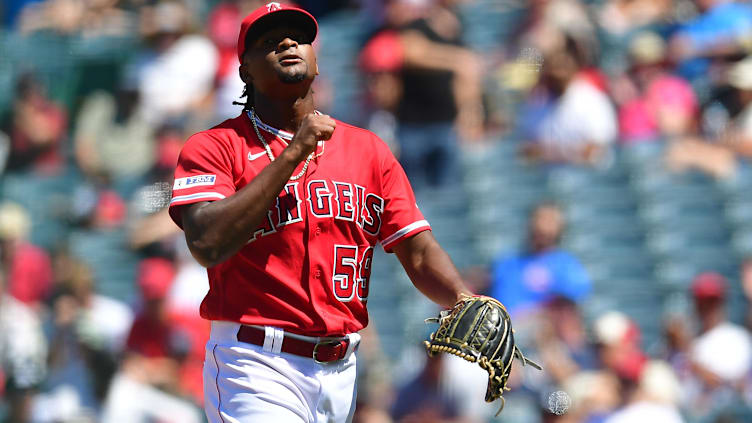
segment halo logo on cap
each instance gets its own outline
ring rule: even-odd
[[[269,2],[271,3],[267,3],[266,7],[268,12],[273,12],[271,11],[279,10],[282,8],[280,3],[276,2]]]

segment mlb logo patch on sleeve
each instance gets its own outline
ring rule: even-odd
[[[174,183],[173,190],[177,190],[190,188],[198,186],[210,186],[215,184],[216,175],[212,174],[207,174],[205,175],[197,175],[180,178],[175,179]]]

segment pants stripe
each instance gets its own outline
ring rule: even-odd
[[[216,342],[212,350],[212,354],[216,370],[215,382],[215,386],[217,390],[217,395],[218,401],[217,412],[222,422],[224,423],[224,420],[222,416],[221,409],[221,397],[219,388],[218,384],[219,370],[218,364],[215,353],[215,352],[217,346]]]

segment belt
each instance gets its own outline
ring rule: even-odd
[[[284,336],[281,348],[281,351],[287,353],[313,359],[317,362],[322,363],[327,363],[337,361],[346,357],[350,341],[349,337],[338,338],[317,342],[313,342],[289,336]],[[237,341],[263,346],[265,338],[265,330],[257,327],[241,325],[237,334]]]

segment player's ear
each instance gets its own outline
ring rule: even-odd
[[[250,75],[247,71],[247,67],[243,62],[238,69],[239,75],[241,79],[244,83],[248,84],[252,82],[252,79]]]

